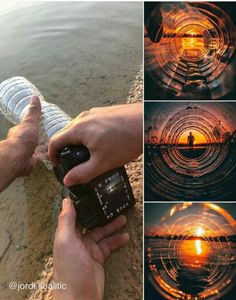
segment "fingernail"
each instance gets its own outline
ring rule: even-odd
[[[38,97],[36,96],[32,96],[30,103],[32,103],[30,104],[38,102]]]
[[[125,224],[126,224],[128,220],[126,216],[125,215],[121,215],[120,217],[124,223]]]
[[[64,179],[64,185],[68,187],[73,185],[73,183],[70,179],[69,177],[69,180],[66,176]]]
[[[131,236],[127,233],[123,233],[123,238],[128,241],[129,241],[130,237]]]
[[[62,202],[62,208],[64,209],[66,206],[67,205],[69,204],[70,200],[69,198],[64,198]]]

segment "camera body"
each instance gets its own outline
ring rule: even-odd
[[[129,208],[134,206],[135,201],[127,174],[124,166],[123,166],[105,173],[97,177],[88,183],[75,185],[68,188],[69,192],[69,196],[73,201],[75,206],[78,222],[83,226],[89,229],[99,226],[102,226],[110,222]],[[90,154],[87,148],[82,145],[77,146],[69,146],[62,149],[57,153],[61,164],[56,168],[54,168],[54,172],[59,182],[63,185],[64,176],[75,166],[86,161],[90,158]]]

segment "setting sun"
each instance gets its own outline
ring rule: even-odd
[[[188,144],[188,137],[190,133],[191,132],[194,137],[194,145],[199,144],[206,144],[207,142],[206,138],[203,134],[198,131],[193,129],[194,130],[188,130],[184,132],[183,132],[178,141],[179,144]]]
[[[203,236],[205,231],[204,230],[202,227],[198,227],[196,230],[196,235],[199,237]]]

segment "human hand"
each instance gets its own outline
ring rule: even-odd
[[[53,278],[55,282],[66,284],[66,289],[53,289],[53,300],[99,300],[103,299],[105,278],[103,265],[106,258],[114,251],[127,244],[129,237],[128,233],[113,234],[126,224],[127,220],[125,216],[120,216],[112,222],[103,227],[93,229],[92,231],[84,235],[76,229],[76,212],[72,200],[68,198],[63,200],[62,211],[58,219],[58,225],[55,237],[53,255]]]
[[[163,21],[161,9],[161,3],[157,2],[145,2],[144,9],[144,17],[145,29],[147,30],[149,38],[150,38],[152,42],[157,43],[159,42],[163,34],[163,24],[162,26]]]
[[[11,128],[8,133],[6,141],[12,145],[12,151],[18,152],[18,158],[19,162],[17,166],[18,170],[17,171],[17,176],[23,176],[27,175],[31,172],[34,165],[36,164],[37,158],[34,154],[35,149],[38,143],[39,135],[39,124],[41,113],[41,107],[39,98],[36,95],[31,98],[30,106],[28,112],[24,117],[21,122],[21,123]],[[13,153],[11,157],[14,157]]]
[[[83,144],[89,149],[90,155],[89,160],[75,167],[68,172],[64,179],[64,185],[69,186],[80,183],[86,183],[105,172],[120,166],[138,157],[142,152],[142,106],[139,102],[138,104],[130,104],[115,106],[98,108],[94,108],[89,111],[84,112],[79,115],[59,133],[53,136],[49,143],[49,158],[55,166],[58,162],[57,152],[65,146]]]

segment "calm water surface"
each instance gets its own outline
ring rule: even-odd
[[[0,74],[0,81],[12,76],[21,75],[26,77],[38,86],[48,100],[57,103],[73,115],[77,114],[73,106],[67,107],[68,102],[75,102],[78,110],[89,108],[97,104],[103,105],[113,101],[125,102],[127,97],[131,82],[134,78],[142,63],[142,3],[98,3],[64,2],[48,3],[32,3],[0,4],[0,42],[0,59],[1,63]]]

